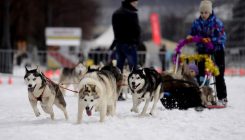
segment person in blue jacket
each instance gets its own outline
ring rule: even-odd
[[[227,94],[226,85],[224,77],[225,65],[225,55],[224,51],[226,39],[226,34],[224,30],[224,26],[222,21],[218,18],[215,15],[212,9],[212,2],[209,0],[202,0],[200,4],[199,10],[200,12],[200,17],[194,20],[189,35],[187,36],[187,40],[193,36],[198,36],[203,37],[203,42],[207,42],[211,41],[212,42],[214,46],[214,50],[211,51],[206,49],[203,43],[197,43],[197,52],[200,54],[211,54],[214,59],[215,62],[219,69],[220,73],[219,75],[215,77],[216,85],[216,89],[218,100],[217,104],[226,106],[227,104]],[[203,63],[199,63],[198,68],[199,66],[199,74],[202,78],[203,77],[205,68]],[[201,77],[199,80],[200,84],[202,79]]]

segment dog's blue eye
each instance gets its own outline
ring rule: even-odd
[[[87,101],[87,99],[84,99],[84,101]]]
[[[91,99],[91,102],[93,102],[93,99]]]

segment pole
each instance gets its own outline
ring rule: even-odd
[[[5,73],[12,73],[13,65],[12,53],[11,48],[10,31],[10,12],[9,14],[10,8],[11,0],[4,0],[4,11],[3,9],[4,14],[3,30],[3,34],[2,47],[5,52],[6,53],[2,52],[0,54],[3,59],[4,57],[6,61],[1,61],[0,66],[0,72]]]

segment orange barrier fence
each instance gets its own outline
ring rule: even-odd
[[[225,69],[225,75],[228,76],[245,76],[245,68],[229,68]]]

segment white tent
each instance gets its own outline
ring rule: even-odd
[[[109,49],[109,48],[112,43],[114,39],[114,35],[112,26],[110,26],[107,30],[98,37],[96,39],[89,41],[83,41],[82,50],[83,48],[84,56],[87,57],[88,52],[92,49],[100,48],[104,48]]]
[[[97,38],[93,41],[93,44],[95,48],[98,47],[109,48],[112,43],[114,39],[114,35],[112,26],[111,25],[108,29]]]

